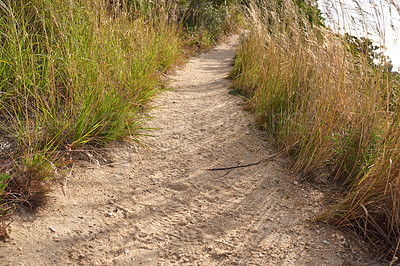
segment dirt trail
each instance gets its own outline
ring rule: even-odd
[[[210,52],[194,58],[171,78],[171,85],[179,89],[164,92],[154,103],[160,107],[150,113],[155,118],[148,122],[149,127],[158,128],[153,133],[157,138],[146,138],[149,143],[146,149],[131,143],[113,144],[112,155],[114,165],[97,167],[76,167],[68,180],[65,196],[62,187],[55,186],[51,196],[54,200],[49,206],[35,215],[21,214],[11,226],[11,238],[5,243],[0,243],[0,265],[82,264],[95,265],[153,265],[178,264],[199,265],[340,265],[356,261],[358,257],[366,257],[359,240],[327,226],[314,224],[307,221],[323,208],[321,201],[322,194],[299,180],[297,176],[287,171],[287,159],[280,157],[256,166],[228,171],[207,172],[207,168],[255,162],[274,153],[262,132],[254,128],[252,115],[242,110],[243,100],[239,97],[228,94],[229,81],[225,79],[230,69],[234,54],[232,46],[237,42],[237,37],[232,37]]]

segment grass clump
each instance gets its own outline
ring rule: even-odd
[[[234,79],[232,88],[247,96],[260,124],[267,130],[280,150],[287,149],[290,156],[292,169],[306,176],[316,177],[328,174],[331,182],[342,186],[341,195],[332,208],[318,218],[329,221],[340,227],[350,228],[362,234],[388,256],[399,256],[400,228],[400,157],[399,146],[400,130],[399,126],[400,110],[398,105],[399,75],[391,72],[383,58],[380,63],[370,59],[374,49],[366,40],[350,38],[333,32],[326,27],[318,9],[301,1],[285,0],[281,1],[253,1],[249,3],[247,13],[250,31],[241,38],[234,68],[230,75]]]
[[[169,21],[161,16],[152,17],[135,10],[135,2],[124,2],[124,6],[109,6],[106,1],[53,1],[45,0],[23,1],[0,0],[0,107],[1,131],[7,145],[12,148],[2,154],[0,163],[1,177],[10,177],[1,179],[0,201],[4,206],[22,202],[33,208],[42,204],[45,198],[45,193],[62,167],[66,165],[71,151],[84,145],[100,145],[128,135],[139,138],[143,115],[148,103],[162,88],[162,73],[177,62],[181,57],[180,29],[177,23]],[[165,6],[160,5],[157,12],[163,12]]]
[[[140,141],[143,127],[143,115],[148,109],[148,103],[164,86],[164,73],[183,58],[183,46],[191,45],[204,49],[210,48],[222,34],[233,27],[232,10],[236,1],[144,1],[140,0],[126,1],[81,0],[77,1],[45,0],[0,0],[0,213],[0,217],[17,205],[24,205],[33,210],[45,202],[48,189],[72,162],[73,152],[88,146],[95,147],[126,136],[132,136],[134,140]]]

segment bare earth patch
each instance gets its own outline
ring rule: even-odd
[[[74,264],[103,265],[166,265],[170,264],[211,265],[345,265],[364,262],[368,255],[360,239],[323,224],[314,224],[308,220],[324,209],[321,192],[298,180],[298,176],[287,171],[287,160],[281,156],[259,165],[227,171],[207,171],[206,168],[231,166],[255,162],[274,154],[263,132],[254,127],[252,115],[242,110],[243,98],[228,94],[229,81],[225,79],[231,67],[234,55],[233,45],[237,42],[237,36],[233,36],[210,52],[194,58],[171,78],[171,86],[178,89],[165,92],[154,103],[158,107],[151,112],[152,119],[147,124],[154,129],[155,138],[147,138],[149,145],[145,148],[129,143],[117,143],[112,145],[113,165],[94,167],[76,167],[68,178],[67,189],[63,192],[64,186],[55,187],[51,193],[52,203],[36,215],[19,214],[11,226],[11,238],[4,243],[0,243],[0,265]]]

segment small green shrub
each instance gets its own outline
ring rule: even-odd
[[[187,3],[187,8],[186,15],[184,19],[184,25],[189,35],[189,44],[198,46],[201,49],[206,49],[212,47],[222,34],[223,34],[230,30],[229,28],[230,22],[228,18],[230,14],[227,3],[223,1],[206,1],[194,0]],[[229,8],[229,10],[234,10],[234,8]]]

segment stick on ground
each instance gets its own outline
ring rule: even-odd
[[[263,159],[257,162],[248,164],[233,166],[228,167],[216,168],[207,169],[205,170],[212,171],[217,171],[228,170],[247,167],[258,165],[262,163],[270,160],[282,154],[286,151],[286,149],[273,155]]]

